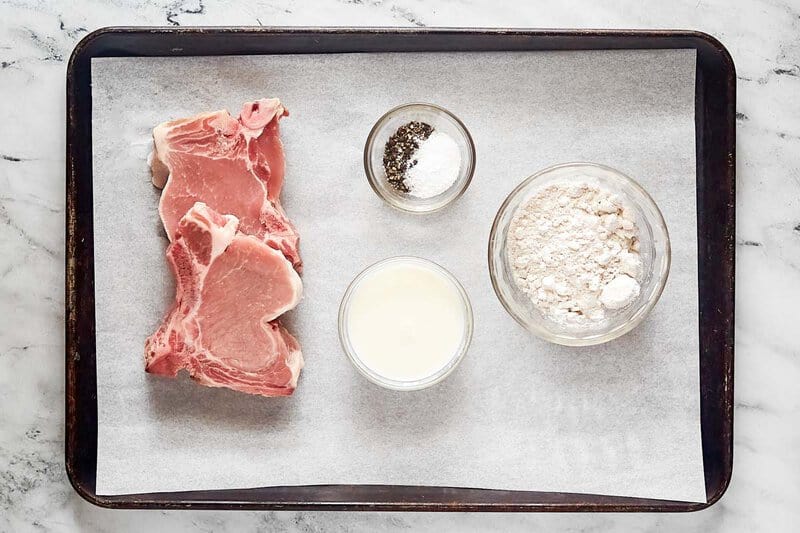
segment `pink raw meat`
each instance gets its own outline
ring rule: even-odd
[[[301,297],[302,285],[299,276],[285,256],[254,236],[237,232],[238,219],[231,215],[221,215],[199,201],[180,219],[167,252],[167,258],[176,279],[176,300],[157,332],[147,339],[145,346],[146,372],[174,377],[182,369],[186,369],[193,379],[206,386],[230,388],[239,391],[266,396],[292,395],[304,363],[297,340],[275,319],[296,306]]]
[[[278,125],[279,119],[289,114],[278,99],[263,99],[244,104],[238,120],[234,118],[225,110],[207,113],[163,123],[153,129],[154,149],[151,165],[154,185],[163,189],[159,205],[159,212],[168,237],[172,241],[181,218],[198,201],[203,202],[219,213],[231,214],[239,218],[239,231],[255,236],[284,253],[299,272],[301,265],[298,247],[299,236],[280,205],[279,199],[284,177],[285,161]]]

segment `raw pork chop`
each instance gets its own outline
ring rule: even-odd
[[[181,218],[198,201],[203,202],[219,213],[231,214],[239,218],[239,231],[255,236],[284,253],[298,270],[302,267],[298,251],[298,234],[286,216],[279,201],[284,175],[285,161],[278,126],[279,119],[289,114],[277,99],[263,99],[245,104],[237,120],[225,110],[197,115],[193,117],[162,123],[153,130],[154,151],[151,163],[154,185],[163,189],[159,205],[159,211],[168,237],[172,241]]]
[[[284,255],[255,237],[237,232],[238,219],[231,215],[221,215],[199,201],[180,219],[167,252],[167,257],[176,280],[176,296],[174,305],[155,334],[148,338],[145,345],[146,372],[174,377],[183,368],[201,384],[214,387],[226,387],[248,393],[269,396],[292,395],[303,363],[299,343],[274,319],[296,306],[301,297],[302,287],[300,278]]]

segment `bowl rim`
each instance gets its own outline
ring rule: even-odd
[[[399,255],[382,259],[372,263],[360,271],[349,284],[343,295],[339,305],[337,321],[338,336],[341,347],[347,357],[360,374],[373,383],[387,389],[402,391],[412,391],[426,389],[441,382],[451,374],[459,365],[468,351],[471,344],[474,332],[474,314],[470,298],[466,290],[460,282],[449,270],[432,260],[412,255]],[[465,313],[465,330],[460,347],[455,355],[440,369],[431,375],[420,379],[409,381],[391,379],[374,371],[358,357],[347,337],[346,329],[348,305],[355,289],[362,280],[370,273],[378,270],[386,264],[408,262],[420,264],[442,275],[452,284],[459,294]]]
[[[667,224],[658,205],[649,193],[633,178],[615,168],[603,164],[586,161],[572,161],[548,166],[538,171],[521,181],[506,197],[495,215],[490,231],[488,246],[488,263],[491,284],[497,298],[507,313],[520,325],[540,338],[555,344],[575,347],[599,345],[621,337],[635,328],[647,317],[660,299],[670,274],[672,258],[671,241]],[[527,321],[515,311],[501,292],[493,259],[498,242],[498,227],[501,219],[508,209],[513,199],[532,182],[553,171],[568,167],[590,167],[605,171],[629,183],[650,203],[665,234],[665,264],[653,295],[629,320],[605,333],[580,337],[554,333],[536,323]]]
[[[363,164],[368,183],[377,196],[391,207],[403,212],[415,214],[426,214],[440,211],[451,204],[465,194],[473,179],[476,166],[476,150],[473,138],[467,127],[454,113],[439,105],[420,101],[416,101],[395,106],[384,113],[373,125],[367,137],[363,152]],[[469,162],[459,190],[443,204],[437,207],[425,209],[413,209],[383,194],[377,184],[378,177],[373,167],[371,159],[371,150],[380,127],[391,118],[400,112],[412,108],[431,108],[451,118],[467,141],[467,151],[469,155]]]

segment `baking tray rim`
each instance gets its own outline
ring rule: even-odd
[[[470,28],[318,27],[141,27],[118,26],[101,28],[86,35],[74,48],[67,65],[67,144],[65,330],[66,335],[65,462],[67,476],[75,491],[88,502],[101,507],[114,508],[274,509],[465,511],[689,512],[705,509],[719,501],[730,485],[733,463],[733,306],[735,255],[735,125],[736,76],[733,59],[722,43],[710,34],[693,30]],[[113,38],[133,35],[157,37],[178,35],[215,37],[224,36],[381,36],[518,37],[532,39],[566,39],[568,46],[519,48],[530,51],[560,50],[692,48],[698,52],[698,77],[701,47],[720,64],[726,97],[721,118],[726,161],[723,166],[726,189],[723,226],[725,285],[725,316],[722,320],[721,374],[722,446],[722,478],[704,503],[696,503],[583,494],[434,487],[319,485],[292,488],[303,489],[348,488],[359,487],[372,490],[434,489],[467,492],[522,493],[532,495],[609,499],[614,503],[569,501],[493,502],[434,501],[257,501],[240,499],[164,500],[165,495],[179,496],[210,492],[233,494],[257,489],[179,492],[134,495],[98,496],[92,487],[81,478],[76,456],[77,404],[74,389],[80,355],[75,344],[79,313],[77,287],[82,283],[76,259],[78,244],[76,203],[77,199],[76,183],[81,173],[76,160],[81,150],[74,141],[81,119],[76,109],[80,82],[76,73],[79,64],[94,57],[147,56],[245,55],[336,53],[341,51],[246,51],[227,53],[187,53],[184,48],[174,48],[163,54],[94,54],[91,48],[104,39]],[[615,46],[607,40],[627,40],[684,40],[683,46]],[[698,186],[701,179],[701,130],[705,117],[696,118]],[[603,40],[598,47],[573,45],[578,39],[590,44],[593,39]],[[453,51],[484,50],[478,47],[449,49]],[[701,92],[698,86],[695,103],[700,104]],[[375,53],[379,50],[352,50],[356,52]],[[385,50],[396,53],[418,50]],[[703,343],[701,338],[700,355],[702,365]],[[96,433],[96,387],[94,423]],[[268,490],[288,487],[263,487]],[[502,46],[491,50],[504,51]],[[96,469],[96,439],[94,453]]]

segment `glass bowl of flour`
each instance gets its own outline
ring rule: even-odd
[[[547,168],[524,180],[505,200],[495,218],[489,241],[489,266],[492,285],[502,305],[515,320],[539,337],[554,343],[571,346],[585,346],[603,343],[625,334],[640,324],[657,302],[664,288],[670,268],[671,250],[667,226],[659,209],[649,194],[633,179],[610,167],[591,163],[568,163]]]

